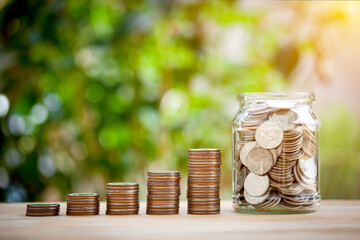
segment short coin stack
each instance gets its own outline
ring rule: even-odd
[[[98,215],[99,213],[99,195],[95,193],[70,193],[72,194],[68,194],[66,198],[67,202],[67,210],[66,214],[69,215],[75,216],[84,215]]]
[[[218,149],[190,149],[188,152],[188,188],[187,192],[188,204],[188,214],[220,214],[220,189],[221,167],[221,151]]]
[[[59,215],[60,205],[58,204],[50,204],[42,203],[40,204],[27,204],[26,216],[34,216],[38,217],[43,216],[54,216]]]
[[[131,183],[122,182],[118,183],[106,183],[106,198],[107,206],[106,215],[123,215],[138,214],[139,208],[139,201],[138,197],[139,193],[139,183]]]
[[[160,215],[179,214],[180,183],[180,172],[176,171],[149,171],[148,173],[147,188],[148,186],[147,205],[146,214],[156,215]]]

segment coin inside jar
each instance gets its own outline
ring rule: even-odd
[[[256,142],[262,147],[268,149],[270,149],[278,147],[281,143],[283,139],[283,132],[280,127],[276,124],[272,122],[268,121],[267,121],[263,123],[257,128],[255,135]]]
[[[246,161],[246,165],[250,171],[258,175],[262,175],[266,173],[270,170],[273,165],[274,161],[273,156],[269,150],[259,147],[252,149],[247,156]]]
[[[248,171],[246,167],[244,166],[243,166],[240,171],[239,176],[238,174],[237,187],[236,191],[239,192],[240,192],[244,185],[244,182],[247,175],[247,171]]]
[[[281,109],[277,111],[270,114],[269,118],[269,122],[270,121],[276,124],[284,131],[290,130],[290,129],[294,128],[295,124],[295,120],[296,121],[298,117],[296,113],[294,111],[286,109]]]
[[[267,191],[264,195],[258,196],[251,196],[251,195],[246,192],[248,191],[244,191],[244,196],[246,201],[251,204],[258,204],[262,203],[269,197],[270,191]]]
[[[317,174],[317,168],[313,159],[311,158],[309,159],[300,159],[298,160],[301,171],[307,178],[314,178]]]
[[[245,191],[252,196],[261,196],[266,193],[269,188],[270,184],[270,183],[268,175],[266,175],[260,176],[253,173],[249,173],[246,178],[245,180],[244,187]]]
[[[240,159],[243,165],[244,163],[245,167],[247,163],[246,164],[247,156],[252,149],[257,145],[256,141],[252,141],[247,143],[241,148],[240,155]]]

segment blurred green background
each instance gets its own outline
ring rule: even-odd
[[[341,37],[351,36],[359,27],[359,3],[268,2],[228,1],[132,1],[98,0],[86,1],[0,0],[0,7],[0,142],[0,200],[9,202],[28,201],[63,201],[67,192],[97,192],[104,195],[105,183],[111,181],[133,181],[141,183],[141,200],[146,197],[146,171],[162,169],[182,170],[183,197],[185,198],[187,149],[202,147],[221,148],[223,155],[222,199],[231,199],[231,124],[238,107],[236,95],[241,92],[284,91],[313,91],[318,97],[314,107],[322,123],[321,134],[321,191],[323,198],[360,198],[360,112],[356,102],[358,95],[350,99],[353,84],[357,84],[356,72],[346,78],[349,84],[331,70],[350,66],[347,59],[360,60],[355,54],[346,59],[335,57],[345,47],[352,48]],[[329,44],[329,36],[334,36],[333,45]],[[339,85],[345,88],[342,94],[338,90]],[[339,34],[347,28],[349,35]]]

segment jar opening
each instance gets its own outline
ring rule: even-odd
[[[253,93],[242,93],[238,94],[238,100],[242,102],[257,102],[270,100],[279,101],[288,101],[307,102],[311,102],[315,100],[315,96],[314,93],[308,92],[261,92],[255,93],[257,92]]]

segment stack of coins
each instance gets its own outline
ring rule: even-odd
[[[267,107],[259,106],[260,107],[255,107],[253,108],[248,110],[248,115],[243,119],[242,124],[243,127],[249,130],[256,130],[258,126],[267,120],[270,112],[274,110],[272,109]],[[250,135],[255,135],[250,132]],[[248,134],[244,134],[244,138],[246,135]]]
[[[107,206],[106,215],[123,215],[138,214],[139,208],[139,201],[138,197],[139,193],[139,183],[129,183],[122,182],[118,183],[106,183],[106,198]]]
[[[84,215],[98,215],[99,213],[99,195],[95,193],[71,193],[73,194],[68,194],[66,198],[67,202],[67,215],[79,216]]]
[[[160,215],[179,214],[180,183],[180,172],[176,171],[149,171],[148,173],[147,188],[148,186],[147,205],[146,214],[156,215]]]
[[[309,129],[308,127],[304,126],[303,133],[303,141],[302,146],[304,153],[304,158],[310,158],[314,157],[315,153],[315,132]]]
[[[218,149],[190,149],[188,152],[188,188],[187,192],[188,204],[188,214],[220,214],[220,189],[221,167],[221,151]]]
[[[311,159],[299,159],[296,165],[293,169],[294,174],[295,178],[300,185],[309,192],[315,193],[316,191],[316,183],[315,185],[317,174],[317,168],[313,158],[309,158]]]
[[[26,215],[27,216],[34,216],[38,217],[43,216],[55,216],[59,215],[60,205],[58,204],[50,204],[43,203],[39,204],[27,204]]]

